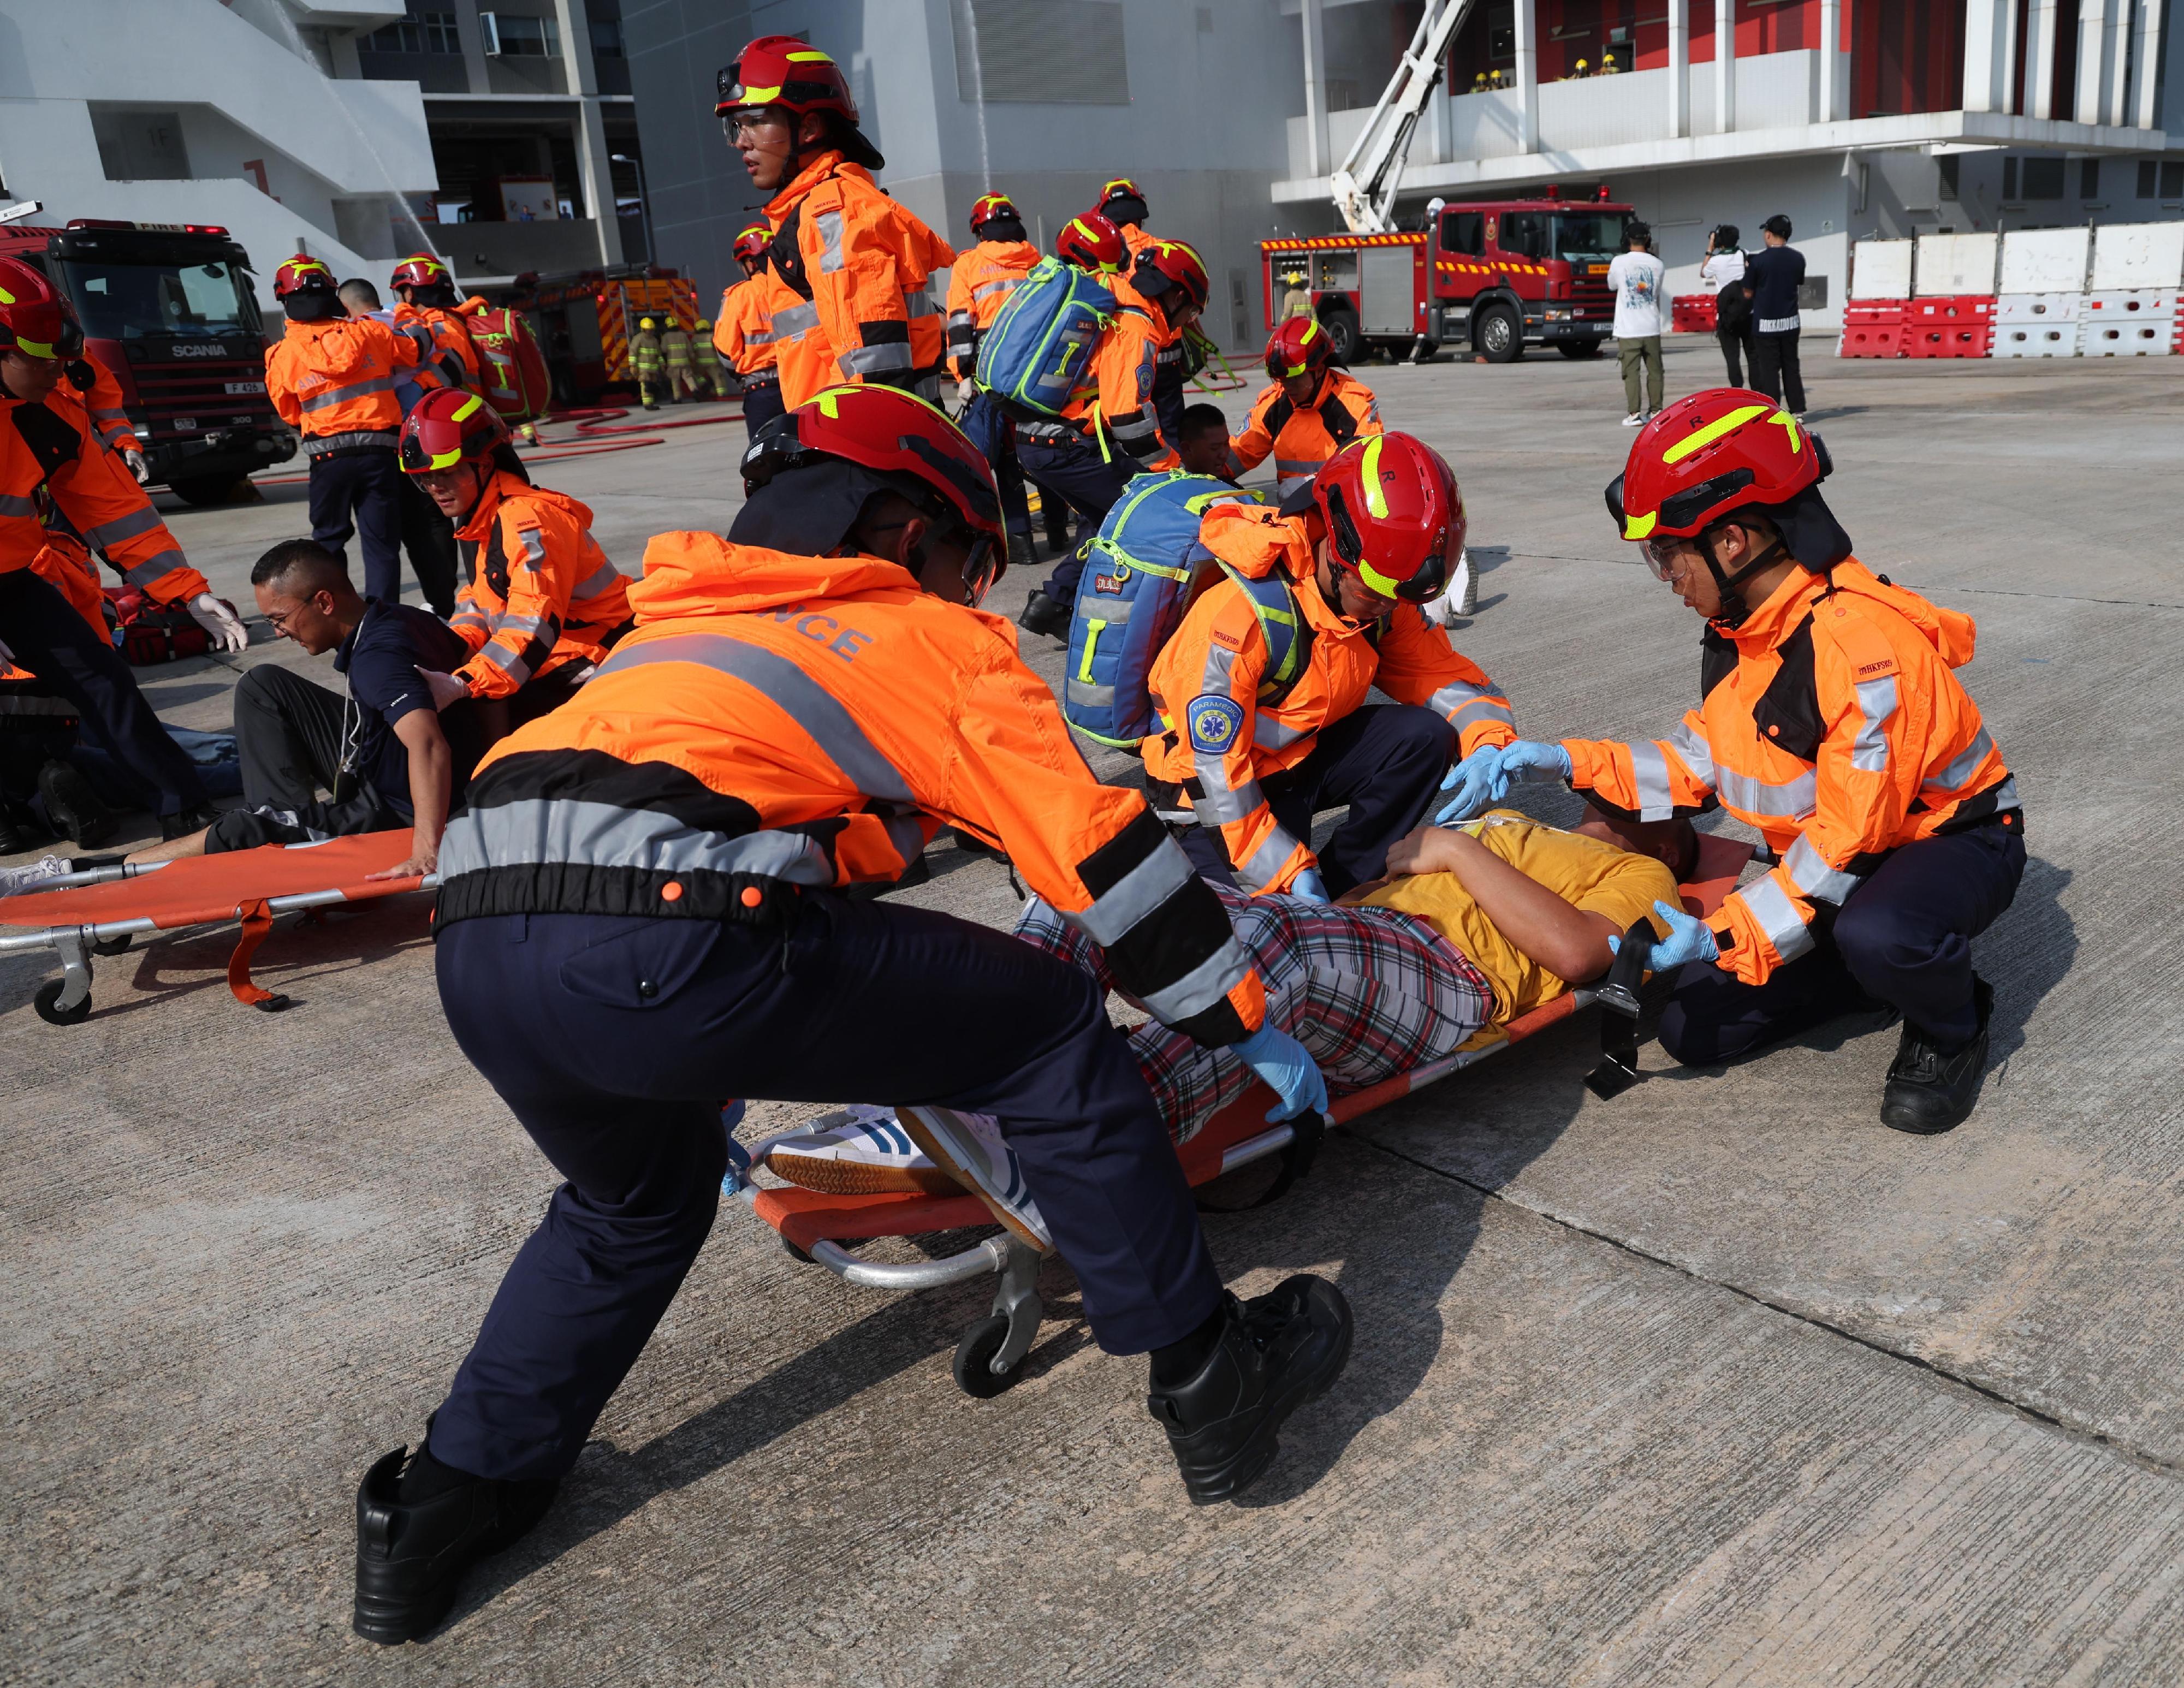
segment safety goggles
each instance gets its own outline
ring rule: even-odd
[[[976,535],[963,564],[961,572],[966,591],[966,600],[969,606],[978,609],[1005,570],[1006,561],[992,537],[983,533]]]

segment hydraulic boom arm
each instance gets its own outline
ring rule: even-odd
[[[1454,34],[1471,8],[1472,0],[1428,0],[1411,42],[1373,112],[1331,179],[1334,201],[1351,232],[1382,233],[1392,230],[1391,215],[1397,187],[1418,119],[1437,80]]]

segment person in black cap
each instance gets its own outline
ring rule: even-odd
[[[1753,387],[1802,420],[1808,409],[1799,360],[1799,292],[1807,274],[1805,256],[1787,244],[1793,230],[1788,217],[1777,214],[1761,225],[1766,248],[1747,259],[1744,290],[1751,299],[1753,321],[1750,357]]]

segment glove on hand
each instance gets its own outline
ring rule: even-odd
[[[1233,1047],[1239,1056],[1281,1098],[1279,1103],[1265,1115],[1269,1124],[1292,1118],[1309,1110],[1324,1116],[1328,1110],[1329,1098],[1325,1081],[1311,1054],[1300,1044],[1269,1022]]]
[[[1507,782],[1497,777],[1499,746],[1482,746],[1451,766],[1441,782],[1441,791],[1457,790],[1459,794],[1436,814],[1435,825],[1448,827],[1475,817],[1507,794]]]
[[[1320,874],[1316,868],[1309,867],[1299,871],[1289,887],[1289,894],[1307,902],[1324,905],[1331,900]]]
[[[1559,743],[1519,741],[1501,747],[1496,760],[1497,795],[1504,794],[1510,780],[1527,783],[1569,779],[1574,770],[1568,753]]]
[[[471,694],[465,682],[449,674],[428,670],[418,665],[412,666],[426,682],[436,712],[470,697]]]
[[[248,644],[248,635],[239,619],[226,604],[208,592],[197,594],[186,606],[189,614],[208,634],[214,649],[230,653],[242,651]]]
[[[1659,974],[1693,961],[1712,961],[1719,959],[1719,950],[1713,932],[1706,923],[1665,901],[1656,900],[1653,910],[1669,928],[1669,935],[1653,944],[1649,964],[1650,971]],[[1620,936],[1612,936],[1607,939],[1612,954],[1619,950]]]

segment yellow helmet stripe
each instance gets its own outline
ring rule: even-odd
[[[452,420],[459,423],[466,419],[481,407],[483,399],[473,394],[453,413]]]
[[[454,449],[433,455],[429,461],[427,472],[440,471],[454,466],[460,461],[462,455],[461,449],[459,446]]]
[[[3,288],[0,288],[0,304],[13,305],[18,302],[14,295]]]
[[[15,342],[15,348],[30,356],[40,358],[51,358],[56,355],[53,346],[47,343],[38,343],[22,338],[19,336]]]
[[[1306,328],[1300,336],[1299,343],[1301,347],[1309,345],[1319,333],[1316,321],[1308,322]]]
[[[833,63],[830,56],[822,51],[810,50],[800,52],[793,52],[786,55],[789,63]]]
[[[777,99],[782,92],[781,85],[768,87],[744,87],[741,103],[748,105],[759,105],[770,103]]]
[[[1639,540],[1649,537],[1654,531],[1658,521],[1658,511],[1641,515],[1626,512],[1623,538],[1628,540]]]
[[[1376,435],[1367,443],[1361,467],[1361,473],[1368,510],[1374,517],[1385,520],[1389,514],[1388,505],[1377,474],[1384,436]],[[1368,571],[1368,582],[1373,578]]]
[[[1358,566],[1358,572],[1364,583],[1380,595],[1391,598],[1397,595],[1398,582],[1373,569],[1369,564],[1361,561]]]
[[[1800,429],[1794,417],[1786,411],[1778,411],[1767,420],[1772,424],[1779,424],[1786,429],[1791,451],[1794,456],[1802,451],[1802,441]]]
[[[1692,432],[1669,447],[1663,452],[1662,460],[1664,465],[1673,465],[1737,429],[1755,418],[1766,415],[1772,406],[1763,405],[1742,406]]]

